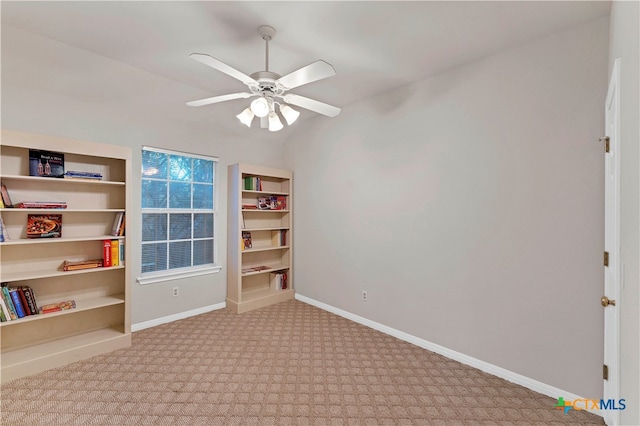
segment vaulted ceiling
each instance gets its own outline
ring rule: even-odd
[[[265,45],[255,29],[264,23],[274,27],[278,32],[270,44],[270,70],[283,75],[321,58],[334,66],[338,75],[299,88],[292,92],[341,107],[365,98],[397,88],[478,59],[593,19],[609,15],[610,1],[539,1],[487,2],[483,1],[365,2],[210,2],[206,1],[152,2],[57,2],[2,1],[2,91],[11,97],[13,87],[28,87],[36,93],[51,93],[85,102],[104,103],[114,108],[150,117],[181,117],[187,121],[210,123],[240,131],[241,127],[234,117],[249,103],[243,99],[197,108],[186,107],[185,102],[195,99],[244,91],[245,85],[188,57],[191,52],[206,53],[249,75],[265,69]],[[327,118],[302,109],[302,120],[316,117]],[[38,47],[43,38],[49,39],[46,51]],[[243,128],[251,133],[261,130]]]

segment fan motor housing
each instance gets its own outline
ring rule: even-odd
[[[277,92],[277,86],[276,81],[280,78],[279,74],[268,71],[259,71],[249,75],[259,83],[259,91],[269,91],[275,93]]]

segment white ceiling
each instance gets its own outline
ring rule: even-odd
[[[238,100],[196,108],[184,106],[187,101],[212,96],[245,91],[245,85],[188,57],[191,52],[206,53],[247,74],[264,69],[265,44],[255,31],[259,25],[269,24],[278,31],[270,45],[270,70],[283,75],[321,58],[334,66],[338,75],[296,89],[291,92],[341,107],[376,94],[393,89],[589,20],[608,15],[611,2],[584,1],[446,2],[427,1],[419,2],[209,2],[205,1],[155,2],[55,2],[2,2],[2,74],[3,92],[8,85],[28,85],[44,92],[57,92],[86,101],[108,100],[112,107],[125,109],[136,98],[136,111],[159,117],[180,115],[195,122],[204,121],[240,126],[234,116],[248,104],[248,100]],[[28,59],[31,46],[19,37],[27,31],[91,53],[78,55],[48,50]],[[317,117],[332,119],[303,110],[302,120]],[[120,71],[105,70],[105,63],[123,67]],[[142,101],[135,93],[155,93]],[[29,62],[38,70],[31,73],[24,71]]]

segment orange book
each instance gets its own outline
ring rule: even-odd
[[[118,240],[111,240],[110,244],[111,246],[111,265],[114,266],[118,266],[119,264],[119,245]]]

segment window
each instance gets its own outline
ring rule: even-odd
[[[147,147],[143,147],[142,154],[141,180],[142,242],[142,276],[137,280],[142,284],[219,271],[220,267],[216,266],[215,199],[215,174],[217,158],[174,152]]]

